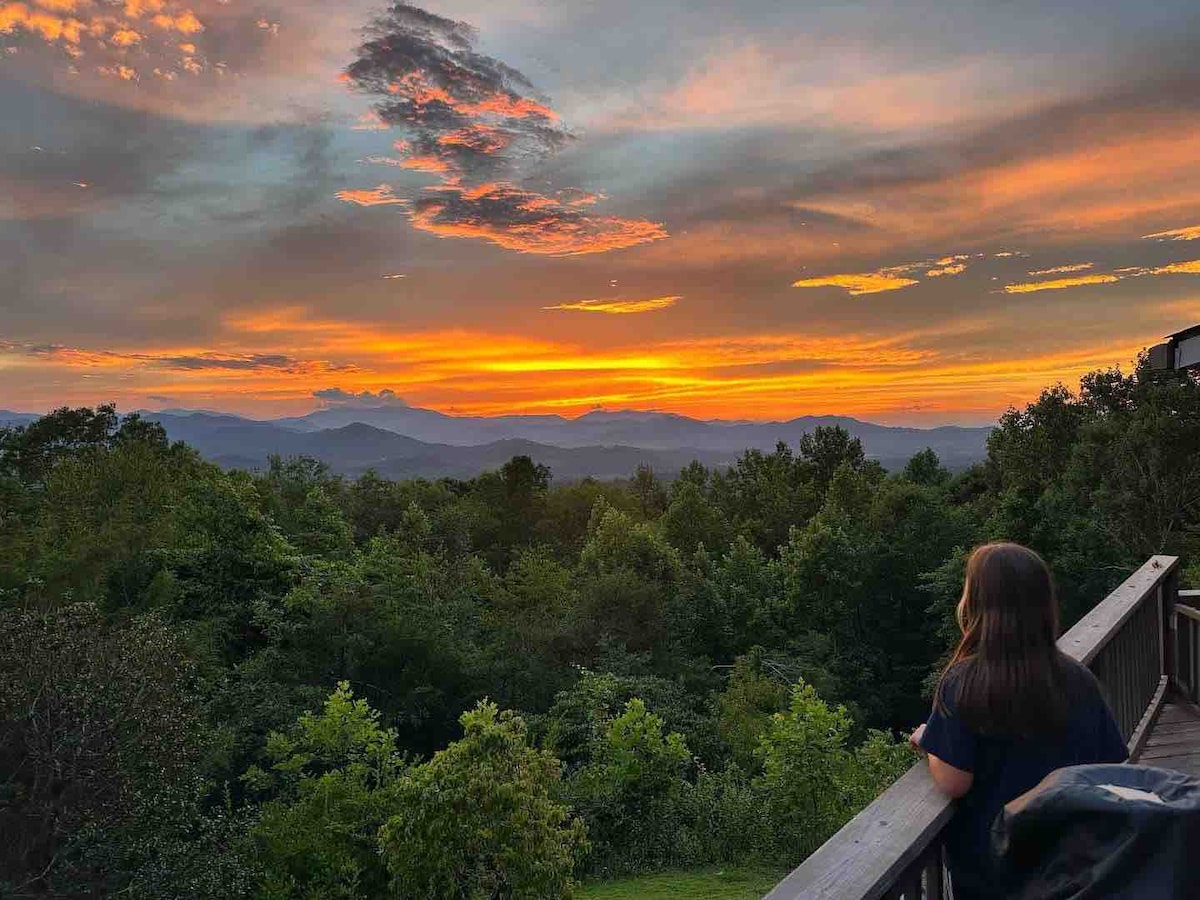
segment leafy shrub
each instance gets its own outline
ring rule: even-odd
[[[813,686],[800,682],[794,686],[788,710],[774,715],[760,747],[763,763],[762,785],[773,827],[783,851],[798,861],[809,854],[910,765],[914,759],[910,750],[881,732],[872,732],[866,743],[856,750],[848,746],[853,724],[844,707],[831,707],[820,698]]]
[[[348,683],[342,682],[326,701],[320,714],[305,713],[288,733],[271,733],[266,748],[269,770],[253,767],[242,778],[252,789],[267,790],[275,795],[262,807],[262,816],[252,834],[264,872],[257,896],[265,900],[336,898],[355,900],[385,895],[388,875],[378,852],[377,834],[381,825],[398,807],[397,785],[405,763],[395,746],[395,732],[381,728],[378,714],[363,700],[355,699]]]
[[[663,734],[663,720],[648,711],[642,699],[629,700],[622,715],[612,720],[592,748],[591,761],[579,770],[570,781],[569,792],[587,821],[594,848],[590,867],[597,872],[633,871],[671,864],[680,858],[679,802],[685,786],[684,776],[692,762],[688,749],[679,733]]]
[[[775,840],[762,786],[735,764],[721,771],[702,770],[694,783],[686,783],[679,804],[681,865],[696,866],[730,863],[744,864],[751,860],[771,861],[780,855],[775,852]]]
[[[581,819],[571,817],[569,808],[555,798],[562,766],[551,753],[528,746],[524,721],[508,710],[499,714],[495,705],[484,701],[460,717],[465,736],[414,769],[397,785],[395,811],[379,833],[380,844],[398,896],[420,898],[492,898],[496,900],[537,900],[570,897],[573,868],[586,846],[586,830]]]

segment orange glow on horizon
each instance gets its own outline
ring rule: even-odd
[[[384,326],[312,318],[296,307],[226,318],[229,340],[254,345],[254,353],[223,354],[206,347],[174,347],[132,352],[78,348],[25,349],[0,344],[0,368],[44,367],[48,375],[88,378],[74,394],[54,402],[97,402],[86,391],[97,390],[131,408],[147,405],[147,396],[170,396],[173,404],[239,409],[239,398],[251,394],[255,411],[302,412],[317,406],[313,391],[334,386],[350,392],[392,390],[413,405],[473,415],[528,413],[583,414],[597,407],[671,411],[702,418],[775,419],[807,414],[838,414],[887,420],[919,412],[982,421],[1035,398],[1042,389],[1058,381],[1071,384],[1087,371],[1131,362],[1139,350],[1158,339],[1158,327],[1137,340],[991,359],[928,348],[930,340],[954,330],[886,336],[754,335],[654,342],[596,351],[565,342],[465,330],[404,332]]]

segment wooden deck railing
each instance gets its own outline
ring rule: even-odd
[[[1181,696],[1194,704],[1200,704],[1200,590],[1178,591],[1178,600],[1175,610],[1174,628],[1176,644],[1174,687]]]
[[[1103,685],[1133,754],[1140,747],[1163,699],[1170,679],[1178,680],[1184,660],[1188,660],[1187,682],[1194,695],[1200,676],[1200,609],[1176,612],[1178,558],[1155,555],[1061,637],[1058,644],[1066,654],[1089,666]],[[953,813],[953,803],[937,790],[923,761],[918,763],[841,829],[768,894],[767,900],[939,900],[947,895],[943,856],[943,829]]]

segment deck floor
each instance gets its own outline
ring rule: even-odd
[[[1169,698],[1164,704],[1136,760],[1139,764],[1174,770],[1200,778],[1200,708]]]

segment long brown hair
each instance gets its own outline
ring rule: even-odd
[[[1027,737],[1061,731],[1068,715],[1067,662],[1055,645],[1060,625],[1052,575],[1043,559],[1031,549],[1012,543],[991,543],[976,548],[968,560],[962,595],[956,611],[962,636],[937,686],[936,703],[944,713],[950,700],[967,728],[978,733]]]

